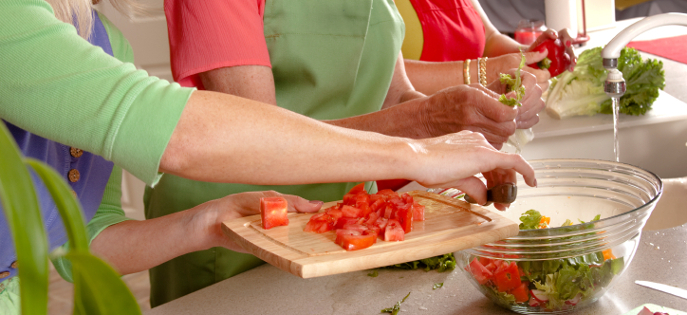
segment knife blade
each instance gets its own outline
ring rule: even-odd
[[[648,281],[644,281],[636,280],[635,283],[639,285],[677,296],[682,298],[687,299],[687,290],[680,288],[663,284]]]

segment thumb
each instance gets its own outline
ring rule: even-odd
[[[526,52],[524,53],[526,60],[526,64],[531,64],[536,63],[542,60],[547,57],[548,53],[548,52],[547,48],[542,51],[536,51]]]
[[[299,196],[291,195],[283,195],[287,200],[289,204],[289,212],[293,212],[310,213],[316,212],[320,210],[323,204],[323,201],[310,201],[306,199]]]
[[[453,187],[463,192],[479,203],[477,204],[484,205],[487,201],[486,194],[487,190],[485,184],[481,180],[474,176],[473,176],[462,179],[459,184]]]

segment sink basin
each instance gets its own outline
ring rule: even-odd
[[[644,230],[656,230],[669,228],[682,225],[687,223],[687,176],[680,178],[663,179],[663,194],[645,225]]]

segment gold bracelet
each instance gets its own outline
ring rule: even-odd
[[[468,59],[464,61],[463,66],[463,80],[465,84],[470,84],[470,61],[472,60]]]
[[[481,85],[486,86],[487,84],[486,65],[488,57],[484,57],[479,59],[479,81]]]

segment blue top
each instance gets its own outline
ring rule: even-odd
[[[46,139],[26,131],[9,123],[5,122],[24,156],[34,158],[46,163],[62,175],[75,193],[81,205],[87,222],[94,216],[101,202],[106,185],[112,172],[113,164],[99,156]],[[58,211],[47,189],[36,174],[30,169],[32,178],[38,197],[51,251],[67,242],[66,232]],[[0,211],[0,273],[7,271],[10,275],[1,279],[3,281],[17,275],[17,269],[10,266],[16,261],[16,253],[13,240],[3,211]],[[109,56],[114,54],[105,28],[97,13],[93,11],[94,27],[89,43],[101,47]]]

